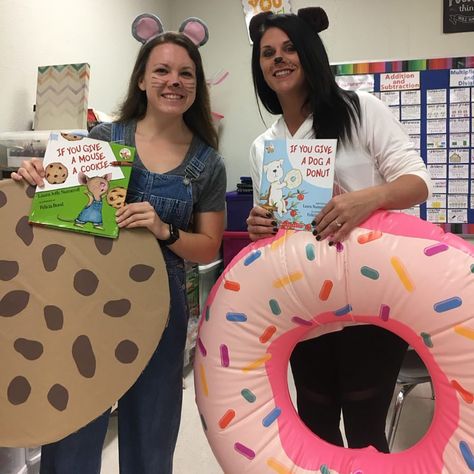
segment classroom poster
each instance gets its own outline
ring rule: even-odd
[[[269,11],[280,14],[283,13],[292,13],[291,0],[242,0],[243,9],[247,28],[247,33],[249,33],[249,24],[252,17],[257,14],[262,12]],[[249,40],[252,45],[252,42],[249,34]]]
[[[332,65],[339,86],[352,90],[371,90],[366,84],[373,83],[372,93],[382,100],[396,118],[401,122],[414,146],[425,161],[433,181],[433,195],[426,203],[404,211],[438,224],[461,224],[465,226],[463,232],[474,233],[474,226],[466,226],[474,222],[474,57],[426,59]]]

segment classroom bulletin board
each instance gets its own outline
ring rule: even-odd
[[[426,203],[405,211],[431,222],[443,225],[446,230],[464,234],[474,234],[474,57],[426,59],[338,64],[332,66],[338,84],[343,88],[353,90],[365,90],[379,97],[389,108],[396,118],[400,121],[425,162],[433,180],[433,196]]]

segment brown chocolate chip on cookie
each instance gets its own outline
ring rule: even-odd
[[[125,204],[126,193],[126,189],[122,187],[116,187],[111,189],[110,189],[108,193],[107,194],[107,200],[108,204],[117,209],[118,209],[124,206]]]
[[[65,182],[68,176],[68,171],[66,167],[61,163],[57,162],[53,162],[48,165],[45,170],[45,178],[49,184],[61,184]]]

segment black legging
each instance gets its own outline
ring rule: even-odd
[[[350,448],[359,448],[371,445],[381,452],[389,453],[385,430],[386,417],[392,397],[398,373],[406,351],[408,344],[396,335],[380,327],[369,325],[348,326],[341,330],[299,343],[295,348],[290,360],[297,393],[297,407],[300,418],[319,437],[335,445],[343,446],[343,439],[339,428],[342,411],[346,438]]]

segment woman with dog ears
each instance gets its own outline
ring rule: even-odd
[[[135,383],[118,402],[120,473],[125,474],[171,474],[173,457],[181,415],[183,357],[187,326],[186,284],[183,259],[200,263],[208,263],[214,259],[220,247],[224,226],[226,178],[223,161],[217,152],[217,134],[212,123],[208,92],[198,47],[208,42],[207,26],[198,18],[189,18],[182,23],[179,32],[165,32],[158,17],[145,14],[136,18],[132,26],[132,33],[142,44],[131,77],[127,95],[120,109],[118,121],[99,125],[89,133],[92,138],[118,142],[137,147],[137,155],[132,171],[127,197],[127,205],[117,212],[117,220],[121,228],[146,227],[154,234],[162,247],[168,273],[171,298],[169,320],[160,342],[148,365]],[[95,474],[100,472],[102,446],[107,430],[109,411],[80,430],[58,442],[42,447],[41,474]],[[43,185],[44,172],[40,160],[25,162],[13,179],[25,179],[31,184]]]
[[[254,141],[250,153],[250,164],[254,190],[254,201],[258,197],[265,140],[280,138],[337,138],[338,144],[335,165],[335,183],[333,197],[313,221],[313,233],[319,242],[327,238],[328,246],[344,239],[351,230],[379,209],[403,209],[425,201],[430,194],[431,184],[426,167],[397,120],[381,101],[367,93],[343,91],[335,81],[324,46],[318,34],[328,27],[328,17],[322,8],[312,7],[299,10],[297,14],[274,14],[266,11],[253,17],[249,26],[253,42],[252,69],[255,93],[269,113],[282,115],[274,124]],[[348,327],[298,344],[290,359],[297,392],[297,406],[300,417],[311,430],[324,440],[336,445],[343,445],[339,424],[342,410],[348,446],[354,448],[372,445],[380,451],[388,452],[385,430],[385,420],[398,373],[407,345],[403,340],[381,328],[368,325]],[[251,211],[247,220],[249,236],[254,240],[272,236],[277,230],[272,214],[256,204]]]

